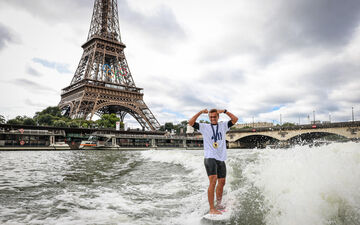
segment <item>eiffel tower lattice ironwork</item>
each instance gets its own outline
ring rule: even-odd
[[[136,87],[126,60],[124,53],[125,46],[121,40],[118,15],[117,0],[95,0],[92,18],[89,33],[86,43],[82,45],[84,51],[76,71],[70,85],[62,90],[61,99],[59,106],[63,111],[64,114],[74,118],[92,119],[95,114],[99,116],[105,113],[116,113],[123,122],[126,114],[129,114],[135,118],[144,129],[153,130],[158,130],[161,126],[143,100],[143,89]]]

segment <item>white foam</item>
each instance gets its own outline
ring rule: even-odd
[[[331,221],[341,216],[341,211],[347,210],[346,214],[353,214],[355,220],[360,214],[360,145],[355,143],[347,143],[345,144],[335,144],[314,148],[303,146],[285,150],[266,150],[261,153],[259,162],[248,166],[244,172],[248,179],[252,181],[263,193],[268,206],[271,209],[266,218],[266,224],[273,225],[310,224],[327,224]]]
[[[203,160],[203,151],[196,151],[190,150],[192,151],[176,150],[149,150],[151,151],[146,151],[142,152],[142,156],[147,159],[149,160],[169,163],[181,165],[187,169],[191,169],[193,173],[204,175],[205,170]],[[207,180],[206,175],[204,180],[208,181]],[[203,177],[205,176],[200,176]]]
[[[209,210],[209,206],[207,197],[208,179],[204,165],[204,158],[202,150],[198,151],[170,150],[166,151],[160,150],[153,150],[151,151],[142,152],[143,157],[148,160],[167,163],[177,164],[191,170],[189,176],[194,177],[192,185],[197,187],[202,191],[184,198],[180,200],[187,207],[183,209],[183,213],[179,217],[173,218],[167,223],[174,224],[191,225],[200,224],[203,217]],[[236,195],[239,190],[231,190],[229,184],[224,190],[223,202],[226,202],[228,212],[227,216],[229,219],[232,212],[232,207],[235,206],[234,200]],[[227,166],[227,183],[231,182],[233,178],[232,170],[231,166]],[[180,185],[186,185],[179,181],[175,181],[177,186]],[[234,154],[240,154],[243,152],[235,151]],[[164,185],[168,187],[168,184]]]

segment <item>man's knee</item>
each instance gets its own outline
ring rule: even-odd
[[[217,182],[217,175],[212,175],[210,176],[209,177],[209,182],[210,184],[208,185],[215,187],[215,186]]]
[[[218,186],[224,186],[226,182],[225,183],[225,178],[220,178],[216,181],[218,181]]]

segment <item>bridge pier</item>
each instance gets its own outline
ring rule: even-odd
[[[55,144],[55,136],[50,136],[49,138],[50,146],[56,145]]]
[[[239,141],[232,141],[234,142],[229,142],[229,148],[246,148],[247,146],[243,143],[242,143]]]
[[[116,137],[112,137],[111,139],[112,143],[111,142],[111,147],[119,147],[116,143]]]
[[[187,146],[186,139],[183,139],[183,147],[186,148],[187,148]]]
[[[237,141],[233,142],[229,142],[229,148],[238,148],[239,146],[239,142],[235,142]]]
[[[157,147],[156,143],[156,139],[151,139],[151,147],[157,148],[155,147]]]

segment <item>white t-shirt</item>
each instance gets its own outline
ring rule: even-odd
[[[199,132],[203,135],[204,155],[205,158],[213,158],[220,161],[225,161],[227,158],[226,140],[225,136],[227,131],[229,131],[230,127],[228,127],[228,122],[218,122],[218,124],[216,125],[212,125],[214,129],[213,133],[213,129],[212,131],[211,124],[203,123],[199,123]],[[217,138],[218,148],[214,148],[213,146],[214,140],[213,134],[215,131],[216,134],[216,128],[218,125],[218,133]]]

